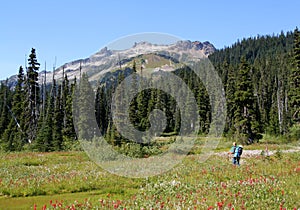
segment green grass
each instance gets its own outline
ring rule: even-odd
[[[73,202],[77,200],[80,201],[84,201],[88,197],[90,202],[97,203],[99,199],[99,196],[106,197],[108,196],[106,195],[101,194],[101,192],[96,191],[94,192],[72,193],[53,195],[40,196],[24,197],[10,198],[12,197],[1,197],[0,200],[0,209],[11,209],[22,210],[33,209],[33,208],[36,203],[37,207],[41,207],[45,205],[49,206],[51,201],[55,203],[56,201],[60,202],[62,201],[65,203],[75,203]]]
[[[136,209],[165,208],[174,209],[178,208],[185,209],[189,208],[204,209],[227,209],[231,208],[238,209],[279,209],[280,207],[289,209],[300,208],[300,185],[299,181],[300,173],[300,158],[299,153],[285,153],[268,157],[259,156],[251,158],[242,158],[242,165],[238,167],[231,166],[230,160],[223,157],[213,156],[203,163],[198,161],[199,156],[204,140],[200,138],[196,142],[193,152],[178,165],[166,173],[153,177],[136,179],[117,176],[106,172],[90,160],[84,152],[69,152],[35,153],[28,152],[0,154],[0,209],[33,209],[35,204],[39,210],[45,205],[51,209],[55,209],[50,205],[61,205],[62,209],[73,206],[77,209],[110,209],[119,208]],[[263,149],[268,145],[271,149],[282,150],[293,147],[289,145],[268,144],[262,143],[244,147],[247,149]],[[217,147],[217,151],[227,151],[231,145],[231,142],[222,141]]]

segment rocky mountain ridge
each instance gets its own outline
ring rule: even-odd
[[[105,47],[96,53],[87,58],[73,61],[66,63],[58,68],[53,72],[48,72],[43,71],[39,72],[39,82],[41,83],[46,79],[46,83],[52,83],[53,76],[57,81],[62,80],[63,76],[67,75],[70,81],[76,78],[80,78],[80,74],[85,73],[89,76],[90,81],[94,81],[98,80],[104,74],[113,70],[117,68],[122,68],[124,63],[130,59],[143,54],[156,53],[167,53],[171,56],[177,58],[184,56],[194,56],[198,58],[206,58],[216,50],[214,46],[208,41],[204,42],[195,41],[193,42],[188,40],[186,41],[179,41],[173,44],[168,45],[164,45],[152,44],[148,42],[142,42],[136,43],[130,48],[122,50],[112,50],[107,47]],[[14,86],[17,78],[15,74],[14,76],[10,77],[8,81],[8,86]]]

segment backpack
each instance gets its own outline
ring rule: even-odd
[[[242,155],[243,151],[243,147],[241,145],[236,148],[237,152],[237,157],[240,157]]]

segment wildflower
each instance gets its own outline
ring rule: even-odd
[[[226,183],[222,182],[221,183],[222,188],[226,189],[227,187]]]
[[[219,209],[223,207],[223,202],[218,202],[217,204],[219,208]]]
[[[71,210],[75,210],[76,208],[74,204],[72,204],[71,209]]]

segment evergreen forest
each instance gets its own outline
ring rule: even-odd
[[[296,28],[293,32],[281,33],[277,35],[268,35],[252,37],[239,40],[231,46],[220,49],[209,56],[210,60],[223,82],[226,97],[227,113],[225,128],[223,133],[224,139],[233,139],[243,144],[251,144],[259,141],[266,135],[277,137],[283,141],[295,141],[300,139],[300,31]],[[0,151],[20,151],[25,150],[46,152],[78,149],[78,139],[87,134],[75,132],[73,107],[78,89],[89,88],[88,75],[83,73],[80,78],[69,80],[67,73],[63,73],[63,80],[57,81],[53,78],[51,84],[38,83],[40,64],[37,58],[36,48],[31,50],[26,67],[20,66],[17,73],[17,82],[13,87],[9,86],[7,81],[2,81],[0,88]],[[131,73],[138,71],[134,59],[131,68],[117,70],[110,80],[114,81],[109,84],[99,81],[94,90],[93,98],[84,98],[86,95],[80,95],[79,99],[86,101],[87,105],[81,105],[82,109],[91,109],[95,114],[95,118],[100,132],[112,146],[119,148],[131,141],[121,135],[112,121],[111,108],[112,97],[118,85]],[[167,124],[161,136],[174,136],[178,134],[181,123],[180,112],[174,98],[158,89],[148,89],[139,92],[130,103],[129,115],[132,125],[141,132],[150,129],[149,114],[155,109],[164,110]],[[187,67],[182,67],[173,72],[185,82],[192,91],[197,101],[199,120],[199,135],[204,136],[209,132],[211,120],[211,108],[207,92],[200,79]],[[80,119],[77,126],[82,126],[82,130],[88,130],[86,121],[90,119]],[[133,77],[130,85],[138,90],[140,81]],[[141,147],[151,147],[153,143],[145,141],[140,143]]]

